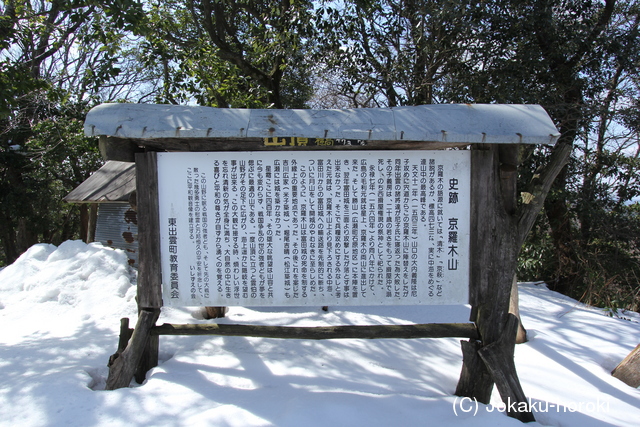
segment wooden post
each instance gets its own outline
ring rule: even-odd
[[[157,156],[156,152],[136,153],[136,198],[138,222],[139,249],[138,288],[137,292],[139,311],[148,310],[157,312],[153,321],[154,325],[158,317],[162,306],[160,236],[158,193]],[[142,383],[146,376],[146,372],[158,365],[159,340],[157,336],[147,337],[146,345],[137,367],[135,377],[137,383]]]
[[[483,403],[489,403],[494,382],[498,384],[503,399],[512,399],[504,404],[526,402],[512,361],[501,367],[496,366],[497,361],[504,362],[505,357],[512,356],[515,339],[507,338],[503,334],[510,334],[509,312],[512,283],[517,264],[518,244],[518,225],[515,183],[517,176],[517,156],[518,146],[475,146],[471,158],[471,238],[470,303],[472,307],[471,320],[477,323],[481,342],[462,342],[463,366],[456,395],[472,397]],[[508,414],[524,421],[533,421],[533,416],[526,406],[522,412]]]
[[[478,353],[482,346],[482,342],[477,339],[471,339],[468,341],[461,341],[461,345],[463,357],[463,362],[461,374],[456,388],[455,395],[460,396],[465,396],[474,398],[483,403],[489,403],[494,382],[484,362]]]
[[[150,337],[150,332],[158,317],[159,313],[159,309],[154,310],[141,310],[136,326],[127,346],[122,353],[112,359],[106,384],[106,390],[114,390],[120,388],[127,387],[130,383],[139,365]]]
[[[514,349],[519,322],[518,318],[512,314],[509,314],[507,323],[504,329],[503,334],[499,340],[488,345],[483,346],[478,352],[480,356],[489,370],[507,410],[507,414],[511,417],[518,419],[523,422],[533,422],[535,419],[531,411],[525,395],[520,384],[516,371],[514,360]]]
[[[139,253],[138,260],[138,277],[137,300],[139,308],[162,308],[160,241],[157,168],[157,157],[156,152],[136,153],[136,181]]]
[[[613,376],[619,379],[628,385],[635,388],[640,387],[640,343],[612,372]]]
[[[122,318],[121,321],[120,332],[118,346],[117,353],[122,353],[126,348],[131,337],[133,330],[129,329],[129,318]]]
[[[162,304],[161,277],[159,208],[158,203],[157,157],[155,152],[136,154],[136,176],[139,250],[138,259],[138,278],[137,299],[139,310],[139,316],[135,329],[127,346],[118,356],[112,356],[106,390],[110,390],[128,386],[134,376],[138,382],[142,382],[147,371],[158,364],[158,336],[151,337],[150,332],[158,318]]]
[[[91,243],[95,241],[95,235],[96,231],[97,219],[98,203],[91,203],[89,206],[88,220],[87,231],[87,243]]]
[[[158,365],[159,353],[159,336],[151,334],[147,339],[147,342],[141,355],[135,371],[134,377],[137,383],[142,384],[146,378],[146,373],[151,369]],[[160,312],[160,308],[153,308],[149,309],[143,309],[139,311],[147,310],[155,313],[155,317],[151,326],[154,327],[155,323],[159,316]]]

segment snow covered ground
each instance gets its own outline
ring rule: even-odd
[[[495,390],[491,405],[479,404],[453,396],[461,366],[459,339],[301,341],[236,337],[160,337],[160,365],[149,373],[146,383],[114,391],[104,391],[108,357],[116,350],[120,317],[135,319],[135,273],[129,269],[123,252],[69,240],[58,247],[42,244],[34,246],[17,261],[0,272],[0,426],[391,426],[468,425],[516,426],[522,424],[502,414],[503,405]],[[640,341],[640,316],[636,313],[622,313],[624,319],[608,317],[602,310],[588,307],[536,284],[521,284],[521,313],[531,341],[516,347],[516,366],[526,395],[530,398],[539,424],[558,426],[628,426],[640,423],[640,392],[611,377],[610,372]],[[223,322],[297,326],[463,322],[468,320],[468,306],[435,307],[333,307],[328,313],[310,308],[231,308]],[[164,309],[159,322],[184,323],[206,322],[197,308]]]

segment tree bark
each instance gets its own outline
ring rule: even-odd
[[[545,200],[545,211],[551,231],[551,236],[554,248],[556,261],[555,274],[552,280],[548,282],[550,288],[561,293],[566,294],[571,290],[576,279],[576,267],[577,263],[574,243],[575,232],[571,224],[570,217],[570,213],[565,196],[567,168],[565,166],[559,175],[558,179],[554,185],[554,196]]]
[[[6,263],[7,265],[11,264],[18,258],[20,254],[17,249],[15,238],[15,233],[12,218],[5,217],[0,225],[0,229],[2,233],[2,242],[5,258]]]

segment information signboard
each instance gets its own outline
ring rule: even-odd
[[[470,152],[465,150],[423,151],[335,151],[204,152],[158,153],[158,181],[164,306],[277,306],[467,304],[469,278]]]

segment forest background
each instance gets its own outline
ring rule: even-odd
[[[638,0],[498,0],[494,1],[362,0],[312,1],[286,0],[141,0],[0,0],[0,266],[10,264],[35,242],[59,243],[78,237],[86,207],[66,204],[61,199],[102,165],[96,139],[83,136],[83,120],[89,108],[104,102],[163,103],[242,108],[334,108],[389,107],[438,103],[527,103],[543,105],[562,134],[555,147],[521,147],[519,186],[533,185],[550,162],[561,162],[562,168],[539,202],[541,211],[519,255],[518,280],[544,280],[550,288],[594,306],[640,310],[640,41],[639,33],[640,7]]]

